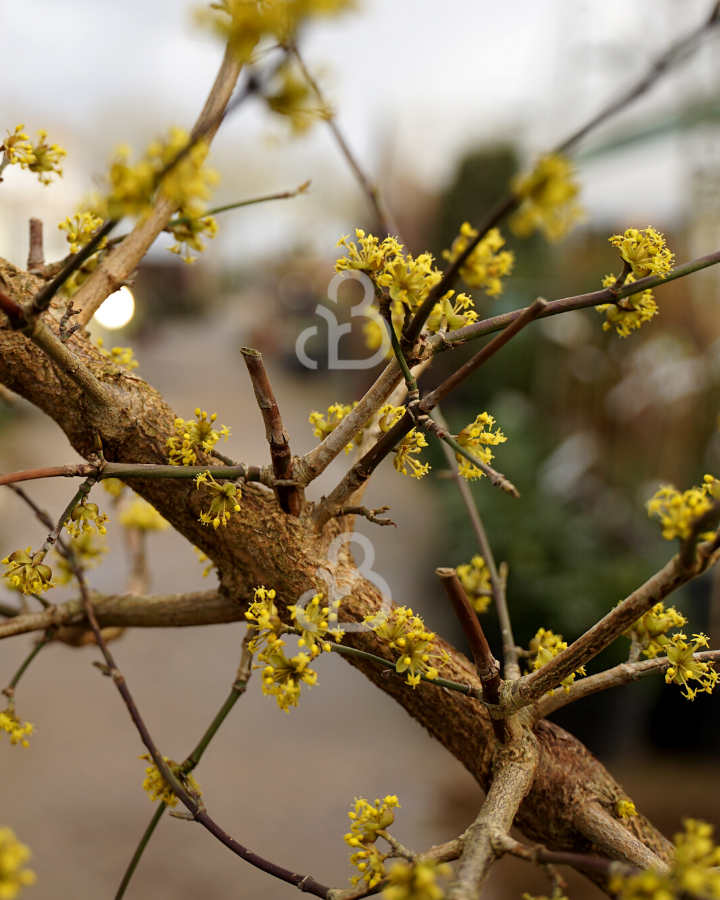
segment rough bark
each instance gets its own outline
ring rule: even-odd
[[[311,588],[326,590],[325,581],[316,574],[320,568],[348,591],[341,608],[342,619],[357,621],[378,610],[383,601],[375,586],[363,579],[353,567],[351,556],[341,554],[336,565],[327,561],[328,544],[340,532],[338,522],[332,519],[318,535],[313,531],[311,503],[299,519],[282,513],[272,493],[250,483],[243,488],[242,511],[232,518],[227,528],[207,529],[197,521],[206,501],[191,482],[134,481],[129,485],[154,505],[176,530],[201,549],[218,567],[222,593],[231,601],[242,605],[251,597],[253,587],[262,584],[276,588],[281,607]],[[116,396],[116,402],[88,417],[85,399],[78,387],[27,338],[12,331],[4,317],[0,321],[0,383],[29,400],[55,420],[78,452],[87,457],[93,450],[93,430],[100,432],[107,460],[119,462],[165,463],[165,441],[172,432],[175,415],[156,391],[137,376],[103,358],[81,330],[67,344]],[[599,807],[614,815],[614,804],[627,796],[623,789],[579,741],[552,723],[541,721],[535,727],[539,754],[536,777],[514,820],[527,837],[556,850],[605,854],[588,839],[582,810]],[[490,783],[494,738],[489,715],[479,702],[425,682],[411,690],[399,678],[387,677],[363,660],[350,660],[380,688],[389,694],[451,752],[487,791]],[[641,814],[620,824],[662,860],[668,860],[670,844]],[[0,259],[0,270],[15,301],[26,302],[41,282]],[[461,653],[446,645],[451,658],[443,677],[480,686],[474,667]],[[361,632],[346,636],[347,643],[385,656],[373,635]],[[57,332],[61,306],[56,300],[44,319]],[[639,866],[643,861],[630,853],[624,860]]]

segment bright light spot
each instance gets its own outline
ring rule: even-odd
[[[116,292],[109,296],[95,314],[94,318],[100,325],[109,330],[119,329],[125,326],[133,316],[135,307],[133,295],[127,287],[123,286]]]

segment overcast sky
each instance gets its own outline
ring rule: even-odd
[[[402,171],[434,190],[450,178],[457,160],[469,147],[513,137],[529,155],[555,143],[633,79],[673,39],[697,26],[712,4],[706,0],[466,0],[358,0],[358,11],[310,28],[304,37],[305,52],[338,107],[339,119],[359,157],[374,171],[389,150]],[[69,213],[103,170],[114,146],[125,139],[139,147],[172,124],[191,126],[217,70],[222,51],[215,39],[198,30],[192,20],[193,0],[0,0],[0,32],[3,36],[3,84],[0,90],[0,128],[10,128],[22,120],[30,131],[42,126],[69,151],[64,185],[47,189],[29,183],[26,173],[9,172],[0,202],[0,241],[14,253],[16,239],[8,219],[30,205],[52,218],[60,206]],[[288,142],[286,130],[259,108],[247,106],[223,127],[213,154],[223,179],[217,197],[221,202],[312,179],[316,195],[291,211],[266,208],[232,222],[233,237],[261,247],[280,240],[314,209],[332,209],[334,195],[352,195],[354,188],[323,127],[300,141]],[[585,203],[595,215],[608,216],[619,204],[630,216],[670,218],[682,209],[687,186],[687,148],[682,141],[670,140],[585,167]],[[717,90],[718,39],[611,127],[620,128],[638,116],[652,116]],[[341,202],[328,228],[349,230]]]

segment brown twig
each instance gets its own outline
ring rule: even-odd
[[[716,500],[710,508],[693,522],[691,532],[687,539],[683,540],[680,545],[679,560],[680,567],[683,571],[687,571],[691,570],[696,561],[696,550],[697,542],[702,532],[708,529],[710,525],[716,524],[720,514],[720,504]]]
[[[514,839],[507,834],[500,834],[495,836],[493,840],[497,850],[536,864],[569,865],[575,868],[592,869],[603,873],[610,877],[617,875],[629,876],[638,873],[638,869],[626,864],[586,854],[551,851],[540,845],[529,847]]]
[[[384,526],[392,525],[393,527],[397,527],[395,523],[388,518],[379,517],[379,514],[388,511],[391,507],[385,506],[374,509],[369,509],[363,506],[345,506],[340,508],[334,513],[332,517],[337,517],[349,515],[358,515],[362,516],[372,523]]]
[[[256,399],[265,424],[266,436],[269,445],[273,471],[276,478],[283,480],[293,480],[293,464],[288,435],[284,428],[279,409],[260,352],[243,346],[240,351],[246,364],[252,383]],[[303,504],[303,497],[301,489],[295,486],[281,486],[275,488],[276,497],[283,511],[297,517],[301,515]]]
[[[27,264],[27,271],[32,274],[43,276],[45,262],[44,258],[43,235],[43,223],[41,219],[32,217],[29,221],[29,252]]]

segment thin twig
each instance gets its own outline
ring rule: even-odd
[[[340,508],[332,514],[333,518],[342,516],[353,515],[358,515],[362,516],[372,523],[383,526],[391,525],[397,527],[396,523],[385,517],[380,517],[380,513],[388,511],[391,507],[385,506],[374,509],[369,509],[363,506],[345,506]]]
[[[37,274],[42,276],[45,262],[44,258],[43,235],[43,223],[41,219],[33,217],[29,219],[29,251],[27,265],[27,269],[30,274]]]
[[[260,352],[243,346],[240,351],[246,364],[252,383],[256,399],[265,425],[266,436],[269,446],[274,475],[277,479],[292,480],[293,474],[292,456],[288,435],[283,426],[281,415]],[[280,486],[275,488],[276,497],[282,510],[298,518],[301,514],[304,502],[301,488],[292,486]]]
[[[500,625],[503,644],[504,665],[503,670],[504,677],[509,680],[516,680],[520,678],[517,650],[507,603],[505,579],[499,574],[491,547],[478,509],[467,481],[459,473],[457,463],[453,453],[447,444],[442,444],[454,480],[457,486],[469,517],[480,549],[480,553],[488,568],[492,589],[492,593]],[[438,406],[431,414],[440,426],[446,429],[447,425]]]

